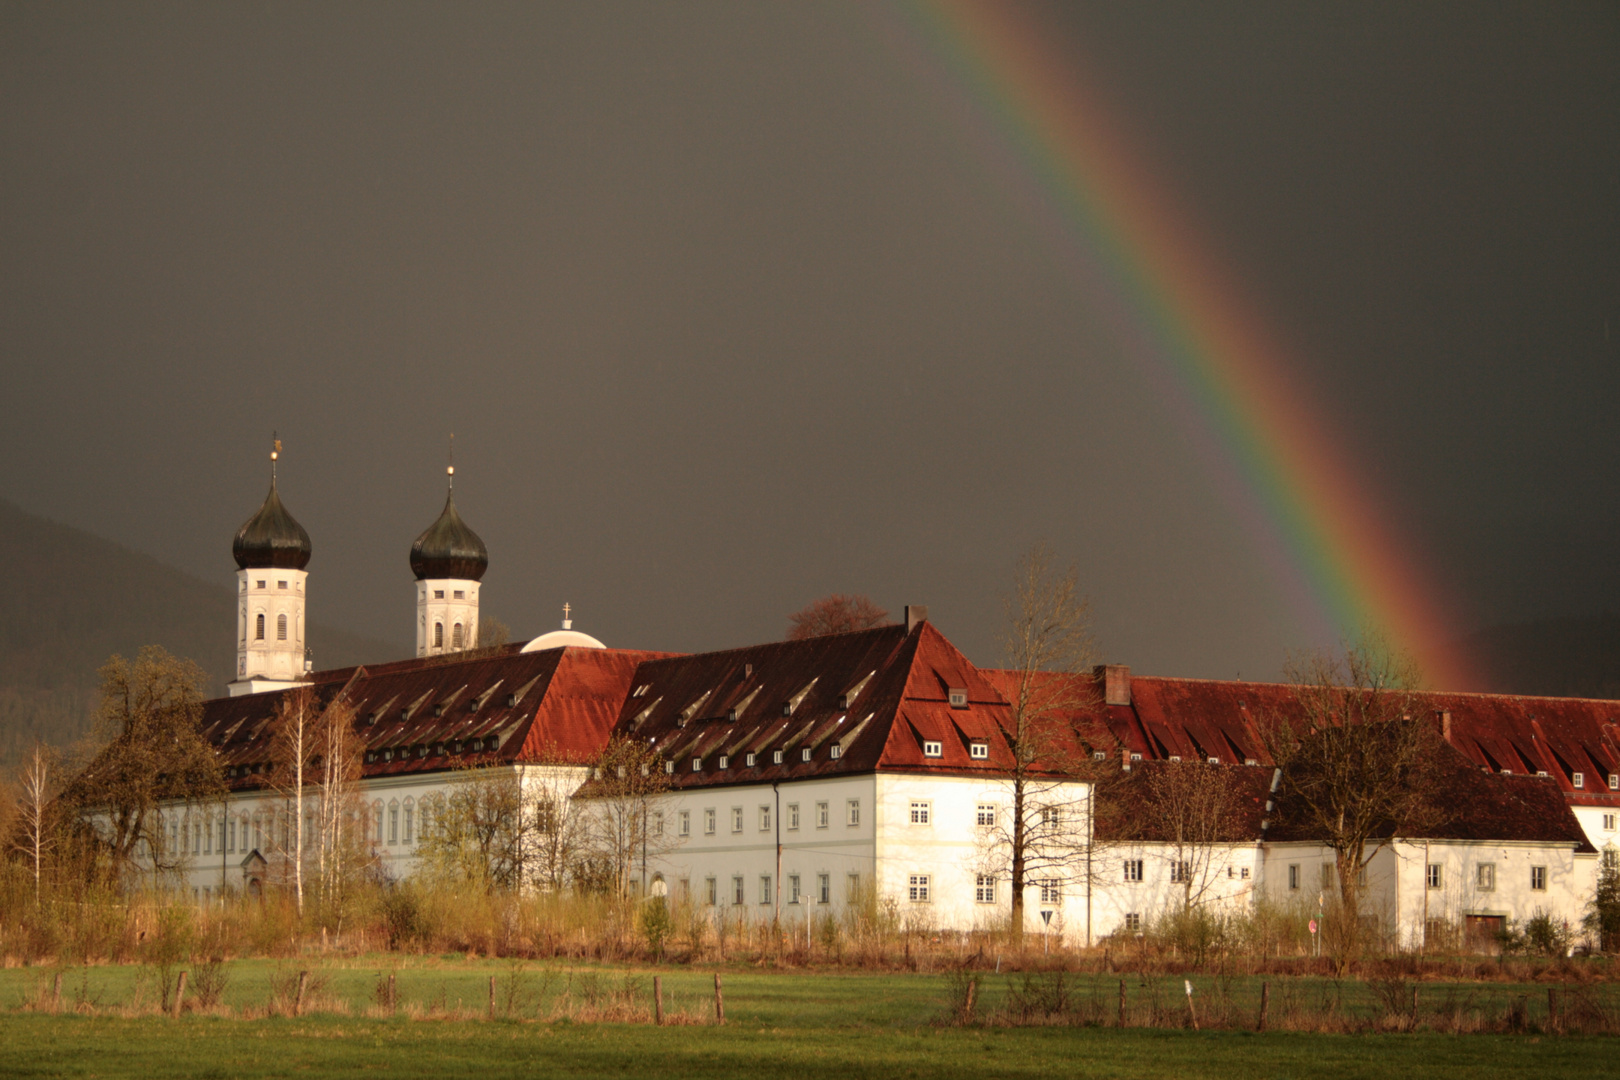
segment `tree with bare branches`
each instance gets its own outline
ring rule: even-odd
[[[1171,865],[1171,881],[1180,886],[1183,912],[1199,906],[1216,884],[1220,851],[1244,839],[1245,790],[1236,767],[1198,762],[1163,761],[1137,766],[1140,778],[1135,781],[1137,798],[1122,800],[1124,815],[1140,839],[1160,844]]]
[[[56,756],[48,746],[36,741],[28,757],[18,771],[17,791],[13,804],[12,821],[8,823],[11,847],[27,861],[33,881],[36,908],[41,902],[41,885],[45,860],[56,845],[55,790],[58,782],[55,768]]]
[[[323,916],[340,918],[350,886],[370,860],[361,832],[362,811],[359,790],[365,744],[356,729],[356,716],[348,694],[350,685],[365,674],[362,667],[316,717],[311,741],[315,744],[314,776],[316,873]]]
[[[1375,856],[1398,835],[1423,835],[1444,816],[1433,795],[1433,776],[1443,750],[1436,727],[1428,722],[1415,695],[1420,681],[1416,662],[1376,638],[1347,648],[1342,655],[1310,653],[1291,660],[1286,671],[1294,693],[1288,711],[1262,718],[1261,735],[1281,774],[1272,823],[1298,836],[1316,838],[1333,852],[1341,913],[1331,928],[1341,971],[1359,952],[1362,873]]]
[[[593,766],[591,779],[581,791],[589,801],[582,814],[584,854],[607,872],[617,896],[624,899],[638,883],[645,891],[649,862],[673,848],[676,840],[664,826],[663,799],[672,784],[660,754],[633,738],[614,738]]]
[[[834,593],[819,599],[789,616],[789,629],[786,640],[799,640],[832,634],[861,630],[886,625],[888,612],[863,595],[850,595]]]
[[[282,834],[286,843],[277,845],[284,871],[291,880],[298,912],[301,917],[304,909],[304,873],[306,846],[306,790],[316,774],[321,742],[317,735],[321,710],[312,688],[303,686],[284,693],[278,703],[270,728],[268,784],[277,802],[272,811],[283,818]]]
[[[164,804],[205,802],[220,798],[225,790],[222,764],[200,731],[205,676],[193,662],[174,657],[159,646],[146,646],[132,662],[115,655],[102,669],[102,698],[95,725],[97,748],[86,767],[67,784],[65,795],[101,838],[121,872],[133,871],[142,857],[149,859],[154,875],[179,869],[183,854],[166,843],[160,813]]]
[[[1076,878],[1084,865],[1091,840],[1090,759],[1080,752],[1072,722],[1073,715],[1096,699],[1092,681],[1085,674],[1094,660],[1088,603],[1079,592],[1076,568],[1057,569],[1050,548],[1039,544],[1018,560],[1012,593],[1006,598],[1003,640],[1009,707],[1001,733],[1003,744],[990,758],[1001,765],[1001,782],[1008,791],[1010,808],[983,831],[983,862],[990,875],[1010,881],[1012,910],[1011,929],[1015,944],[1022,940],[1027,890],[1034,882],[1046,892]]]

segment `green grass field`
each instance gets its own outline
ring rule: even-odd
[[[1534,1071],[1538,1077],[1614,1076],[1620,1040],[1569,1036],[1404,1034],[1354,1035],[1095,1027],[950,1028],[937,1026],[949,992],[942,975],[728,970],[724,973],[727,1025],[712,1026],[712,971],[662,968],[666,1008],[704,1023],[659,1027],[646,1023],[557,1019],[568,1014],[645,1016],[651,1005],[651,969],[411,957],[382,956],[299,965],[312,971],[312,1016],[263,1016],[275,986],[294,982],[298,965],[265,961],[234,962],[223,1001],[234,1015],[119,1015],[137,996],[148,1010],[157,994],[154,973],[131,965],[64,970],[61,1015],[21,1009],[54,981],[54,968],[0,970],[0,1076],[259,1077],[379,1073],[419,1076],[639,1076],[1036,1077],[1472,1077]],[[1361,983],[1272,979],[1273,1008],[1336,997],[1346,1011],[1377,1012],[1375,996]],[[1425,999],[1462,991],[1479,1010],[1499,1009],[1516,996],[1544,1001],[1545,987],[1481,984],[1453,988],[1424,984]],[[1181,979],[1125,977],[1134,1010],[1156,996],[1167,1009],[1183,1003]],[[1075,997],[1117,1007],[1118,977],[1075,977]],[[1259,980],[1239,979],[1223,988],[1236,1009],[1257,1002]],[[985,979],[981,1007],[1000,1008],[1014,980],[991,975]],[[393,972],[401,1016],[382,1016],[377,988]],[[497,1020],[487,1021],[490,975],[497,977]],[[1195,998],[1220,992],[1211,979],[1195,978]],[[82,998],[100,1014],[68,1012]]]

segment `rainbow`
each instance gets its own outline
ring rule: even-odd
[[[1194,239],[1197,233],[1128,152],[1070,61],[1055,54],[1037,24],[1018,7],[993,0],[927,0],[901,8],[902,18],[886,20],[887,38],[930,80],[967,127],[1014,199],[1036,214],[1088,291],[1176,415],[1229,504],[1235,508],[1292,609],[1316,644],[1357,639],[1373,630],[1418,656],[1430,685],[1457,690],[1478,684],[1471,663],[1453,645],[1459,635],[1435,589],[1384,524],[1377,503],[1328,437],[1329,428],[1292,380],[1286,354],[1222,282],[1226,275]]]

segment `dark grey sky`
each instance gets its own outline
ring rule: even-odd
[[[0,497],[227,582],[231,534],[262,499],[270,429],[284,437],[283,497],[313,536],[312,617],[403,643],[412,632],[408,545],[440,509],[446,437],[456,432],[459,506],[492,550],[483,605],[525,635],[551,627],[569,600],[581,627],[616,645],[697,650],[780,636],[788,612],[828,590],[864,591],[892,609],[919,601],[975,660],[993,661],[998,597],[1019,551],[1042,536],[1082,569],[1106,655],[1163,675],[1269,675],[1305,636],[1166,405],[1135,373],[1095,309],[998,186],[997,169],[895,50],[895,13],[859,6],[748,3],[664,5],[0,5],[0,362],[7,421],[0,429]],[[1086,70],[1138,151],[1215,245],[1237,288],[1292,347],[1307,385],[1468,629],[1483,623],[1619,607],[1620,8],[1615,5],[1357,5],[1105,5],[1041,9],[1052,42]]]

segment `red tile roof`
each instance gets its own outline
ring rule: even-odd
[[[603,746],[638,665],[669,654],[610,649],[562,648],[526,654],[511,646],[494,655],[467,659],[424,658],[313,674],[308,682],[323,705],[345,690],[356,713],[356,729],[366,746],[364,777],[439,771],[471,759],[507,763],[583,763],[594,758]],[[204,705],[203,732],[220,753],[233,789],[248,790],[261,786],[268,768],[269,725],[286,690],[210,700]]]

